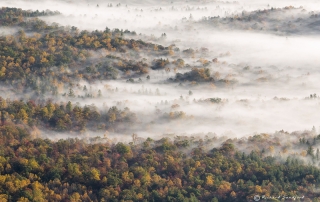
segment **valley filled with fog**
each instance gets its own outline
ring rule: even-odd
[[[127,107],[138,115],[137,123],[131,126],[131,131],[142,137],[146,137],[154,135],[158,137],[165,134],[204,134],[209,132],[234,137],[241,137],[264,132],[271,133],[281,130],[292,131],[310,130],[314,125],[318,130],[320,114],[315,112],[320,108],[320,103],[317,95],[319,84],[319,60],[318,56],[320,19],[314,9],[320,3],[295,1],[288,2],[244,1],[231,2],[215,1],[197,1],[129,2],[44,1],[42,4],[37,1],[1,1],[0,6],[20,7],[23,9],[60,11],[59,15],[39,17],[49,24],[54,23],[68,27],[74,26],[81,30],[90,30],[119,29],[135,31],[136,35],[125,35],[126,38],[140,39],[147,42],[178,48],[167,56],[141,53],[132,57],[125,53],[116,53],[119,58],[124,55],[131,60],[142,60],[149,65],[153,65],[155,59],[168,59],[167,63],[159,68],[150,69],[146,75],[136,75],[131,71],[119,72],[115,81],[96,80],[91,82],[79,81],[74,89],[76,97],[56,96],[55,100],[64,102],[73,101],[82,106],[94,104],[101,111],[108,106],[117,106],[121,109]],[[207,76],[211,79],[186,77],[194,69],[208,69]],[[102,57],[111,54],[102,49],[90,53],[100,61]],[[85,94],[83,90],[84,85],[89,88],[90,94],[97,95],[90,98],[76,98]],[[172,64],[178,59],[182,61],[179,65]],[[98,89],[101,90],[101,97],[97,98]],[[68,93],[68,87],[60,92]],[[10,32],[4,28],[3,33]]]

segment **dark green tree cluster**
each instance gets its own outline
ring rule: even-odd
[[[208,68],[194,68],[190,71],[188,72],[181,74],[183,73],[177,73],[174,79],[171,78],[170,80],[172,81],[179,82],[188,81],[205,82],[214,82],[214,80],[212,76],[211,78],[210,71]]]
[[[234,16],[222,17],[217,16],[213,17],[203,17],[202,22],[204,24],[207,26],[213,26],[220,29],[235,29],[246,30],[265,31],[277,33],[296,34],[315,34],[320,31],[316,28],[318,22],[319,16],[319,12],[312,12],[308,13],[302,7],[298,8],[291,6],[287,6],[282,8],[276,8],[270,7],[267,9],[257,10],[249,12],[244,11],[240,14],[232,15]]]
[[[164,59],[160,58],[161,59],[155,59],[153,62],[152,69],[156,70],[165,68],[165,66],[169,64],[169,60],[168,59]]]
[[[43,11],[35,10],[37,11],[29,11],[23,10],[19,8],[15,8],[3,7],[0,10],[0,25],[5,26],[9,26],[16,25],[23,22],[25,17],[32,17],[49,16],[58,15],[61,13],[57,11],[53,11],[55,12],[49,10]]]
[[[58,131],[79,131],[92,130],[94,131],[99,130],[106,131],[104,130],[119,131],[125,131],[130,129],[129,126],[137,121],[136,115],[127,108],[121,110],[116,107],[112,107],[106,111],[101,111],[92,105],[88,105],[81,107],[71,103],[71,102],[60,104],[53,103],[49,101],[42,104],[37,104],[33,101],[24,102],[16,100],[12,101],[0,98],[1,106],[0,107],[1,125],[23,124],[29,127],[35,127],[40,129]]]

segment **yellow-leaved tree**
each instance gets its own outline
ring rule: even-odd
[[[19,114],[18,112],[17,118],[21,120],[23,123],[27,124],[28,120],[28,114],[27,113],[24,109],[20,109]]]

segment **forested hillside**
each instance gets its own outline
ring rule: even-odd
[[[143,201],[243,201],[252,200],[254,195],[298,197],[303,197],[306,202],[310,197],[314,201],[320,195],[313,191],[320,185],[320,169],[311,165],[306,165],[297,158],[289,158],[283,163],[279,162],[277,158],[266,155],[260,151],[253,151],[249,153],[239,152],[230,140],[225,141],[222,145],[207,152],[204,145],[218,140],[214,139],[207,140],[177,137],[173,141],[167,138],[156,140],[149,138],[143,142],[126,144],[120,142],[116,144],[109,143],[107,138],[93,138],[88,142],[78,139],[68,139],[55,142],[48,139],[31,139],[30,135],[23,126],[6,124],[1,126],[0,188],[2,201]]]

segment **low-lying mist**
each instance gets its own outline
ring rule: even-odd
[[[136,114],[139,120],[136,124],[129,126],[132,132],[138,134],[142,137],[156,136],[168,133],[178,134],[183,133],[191,134],[205,132],[203,133],[213,132],[219,135],[229,134],[230,137],[240,137],[250,135],[261,132],[271,133],[277,130],[294,131],[307,129],[313,126],[319,127],[318,120],[320,115],[313,112],[320,107],[319,97],[311,91],[302,86],[289,84],[292,88],[294,85],[298,91],[290,91],[280,87],[264,84],[240,85],[228,88],[213,88],[208,84],[201,84],[198,86],[190,86],[186,87],[176,84],[158,83],[129,83],[118,81],[94,84],[94,88],[88,84],[83,84],[92,89],[101,89],[102,96],[98,98],[63,98],[58,101],[65,101],[79,102],[81,106],[93,104],[98,107],[101,111],[107,107],[116,106],[120,109],[128,108]],[[83,95],[84,93],[81,89],[75,91],[76,95]]]

